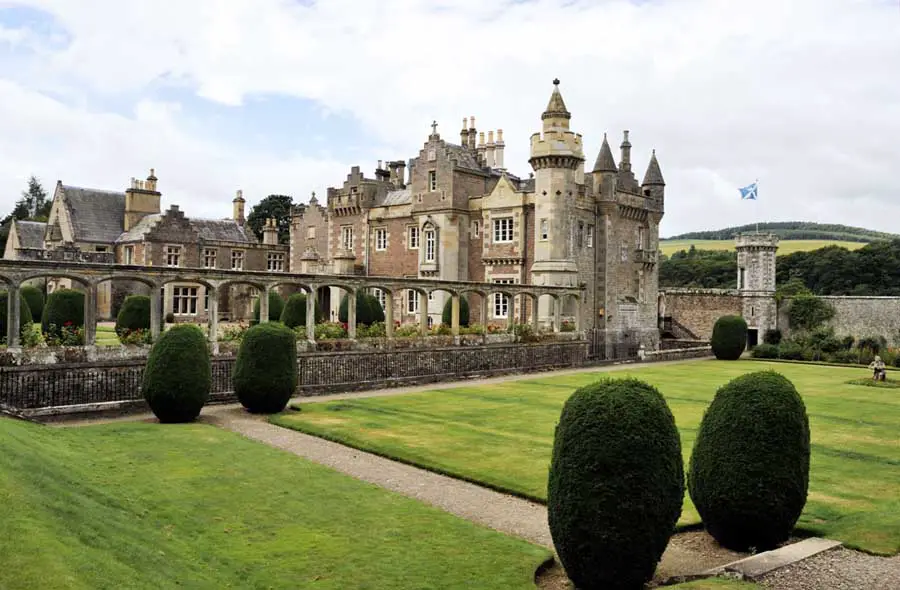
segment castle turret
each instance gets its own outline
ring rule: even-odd
[[[233,218],[239,225],[243,226],[245,222],[245,200],[242,195],[242,190],[238,189],[236,193],[236,196],[233,200]]]
[[[779,240],[778,236],[773,234],[742,234],[736,237],[736,248],[738,260],[737,286],[742,300],[742,314],[748,326],[748,348],[760,342],[766,331],[777,328],[777,306],[775,298],[776,272],[776,257]]]
[[[603,141],[592,171],[594,194],[598,196],[606,195],[608,198],[612,198],[613,181],[618,170],[617,166],[610,148],[606,133],[604,132]]]
[[[574,285],[577,280],[577,267],[571,251],[571,237],[575,208],[579,171],[583,169],[584,158],[581,135],[569,130],[570,115],[559,90],[559,79],[554,79],[554,88],[547,106],[541,117],[543,132],[533,134],[531,138],[531,156],[529,161],[535,172],[535,187],[534,262],[531,269],[534,284],[557,285]],[[546,316],[547,310],[542,308],[538,314]]]
[[[651,156],[642,184],[642,191],[644,195],[652,200],[652,208],[660,212],[664,211],[664,197],[665,183],[654,149]]]

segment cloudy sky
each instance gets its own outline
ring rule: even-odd
[[[251,204],[270,193],[288,193],[300,202],[341,182],[351,165],[359,165],[371,176],[377,160],[415,156],[435,119],[443,136],[456,142],[463,117],[475,115],[479,130],[504,129],[507,168],[527,176],[528,138],[536,130],[556,76],[577,130],[583,134],[590,167],[606,131],[617,146],[623,129],[630,129],[635,165],[641,175],[655,147],[668,185],[663,235],[768,220],[813,220],[900,231],[900,0],[319,0],[0,0],[0,210],[7,212],[33,173],[49,188],[58,180],[74,185],[123,190],[132,176],[143,177],[155,166],[165,207],[176,202],[192,216],[225,217],[235,190],[242,187]],[[760,201],[741,202],[737,188],[759,178]]]

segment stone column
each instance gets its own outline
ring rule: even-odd
[[[515,298],[511,296],[507,296],[507,301],[508,305],[507,310],[507,328],[511,333],[514,329],[516,321],[515,314]]]
[[[7,332],[6,339],[8,348],[17,348],[20,344],[20,332],[19,328],[20,322],[20,291],[18,285],[8,285],[7,318]]]
[[[352,340],[356,340],[356,325],[357,319],[356,315],[357,295],[355,287],[348,292],[347,301],[348,302],[347,309],[347,325],[348,337]]]
[[[419,302],[419,309],[420,331],[422,336],[425,336],[428,332],[428,325],[427,321],[428,317],[428,295],[423,292],[418,292]]]
[[[260,300],[259,298],[260,306],[260,311],[259,322],[260,324],[269,322],[269,294],[270,290],[267,285],[260,293]]]
[[[310,290],[307,294],[306,305],[306,338],[309,343],[314,344],[315,342],[315,325],[316,319],[315,314],[315,310],[318,293],[318,288],[314,285],[310,285]]]
[[[554,333],[560,332],[561,328],[561,315],[563,304],[563,296],[557,296],[554,300],[554,310],[553,329]]]
[[[484,293],[481,297],[481,305],[479,317],[480,325],[484,328],[486,333],[487,328],[488,318],[488,307],[491,300],[491,296]]]
[[[451,330],[453,336],[459,336],[460,332],[460,296],[457,292],[451,295]]]
[[[540,331],[540,327],[538,310],[540,297],[539,295],[534,295],[536,296],[531,297],[531,319],[532,327],[535,333],[537,333]]]
[[[393,339],[394,335],[394,304],[393,295],[391,292],[385,291],[385,310],[384,308],[385,316],[385,322],[386,338]]]
[[[583,317],[582,303],[581,299],[576,299],[575,312],[575,331],[580,333],[583,329],[583,324],[582,315]]]
[[[96,324],[97,292],[97,285],[91,284],[85,287],[84,308],[84,344],[87,346],[94,346],[96,343]]]
[[[150,291],[150,311],[151,321],[150,319],[151,341],[156,342],[159,338],[162,326],[162,303],[161,288],[157,285],[152,285]]]
[[[217,348],[218,342],[218,288],[207,288],[208,304],[208,341],[213,345],[214,349]]]

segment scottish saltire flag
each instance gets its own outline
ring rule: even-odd
[[[749,185],[738,189],[741,194],[741,198],[744,200],[756,200],[757,198],[758,183],[756,182]]]

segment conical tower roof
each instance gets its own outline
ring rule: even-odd
[[[605,132],[601,148],[594,165],[593,172],[617,172],[617,167],[606,135]]]
[[[571,114],[567,109],[567,108],[559,90],[559,85],[560,81],[558,78],[553,80],[554,88],[549,101],[547,107],[542,115],[542,119],[555,118],[560,118],[571,119]]]
[[[664,186],[665,184],[657,158],[654,149],[646,172],[643,181],[642,186],[651,186],[653,185]]]

